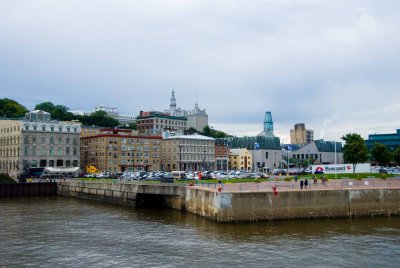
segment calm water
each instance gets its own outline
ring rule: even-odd
[[[355,219],[279,221],[266,223],[231,225],[214,223],[191,214],[168,210],[133,209],[62,197],[9,199],[0,199],[0,267],[178,267],[343,267],[400,267],[400,217]]]

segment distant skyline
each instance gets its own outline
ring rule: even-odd
[[[0,97],[14,99],[30,109],[36,104],[46,101],[68,106],[72,110],[90,110],[100,103],[118,108],[122,114],[138,115],[140,110],[163,110],[169,107],[171,92],[174,87],[178,108],[193,109],[197,98],[199,108],[207,110],[210,126],[233,135],[252,136],[262,131],[265,111],[272,111],[275,134],[286,143],[290,141],[290,129],[297,123],[305,123],[307,129],[314,130],[314,139],[338,140],[347,133],[359,133],[365,138],[374,133],[394,133],[400,126],[400,77],[398,73],[400,62],[400,20],[398,13],[400,2],[363,0],[355,1],[296,0],[236,1],[163,1],[157,0],[136,1],[74,0],[64,1],[37,0],[33,1],[0,1]]]

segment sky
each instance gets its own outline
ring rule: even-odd
[[[216,1],[184,0],[112,0],[0,0],[0,98],[12,98],[32,110],[37,103],[48,101],[77,110],[89,111],[99,104],[117,107],[121,114],[138,115],[140,111],[163,111],[169,107],[172,88],[174,88],[178,107],[188,110],[193,108],[197,100],[200,109],[206,109],[209,116],[209,125],[232,135],[243,136],[255,135],[262,131],[265,112],[271,110],[274,123],[274,133],[285,143],[290,142],[290,129],[297,123],[305,123],[307,129],[314,130],[315,139],[338,140],[347,133],[359,133],[365,138],[374,133],[394,133],[400,126],[400,15],[400,1],[377,0],[282,0],[248,1],[222,0]]]

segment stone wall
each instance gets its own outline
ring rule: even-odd
[[[202,190],[193,188],[187,190],[186,203],[186,207],[187,211],[194,213],[219,222],[240,222],[244,221],[249,222],[270,220],[304,218],[348,217],[384,215],[400,215],[400,189],[361,189],[293,191],[279,192],[277,195],[272,192],[236,192],[232,193],[224,192],[209,192]]]

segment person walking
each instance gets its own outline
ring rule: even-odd
[[[300,180],[300,188],[303,189],[304,181],[302,180]]]
[[[313,183],[316,184],[317,184],[317,178],[314,174],[313,179]]]
[[[304,184],[304,188],[307,189],[308,187],[308,181],[309,180],[305,179]]]

